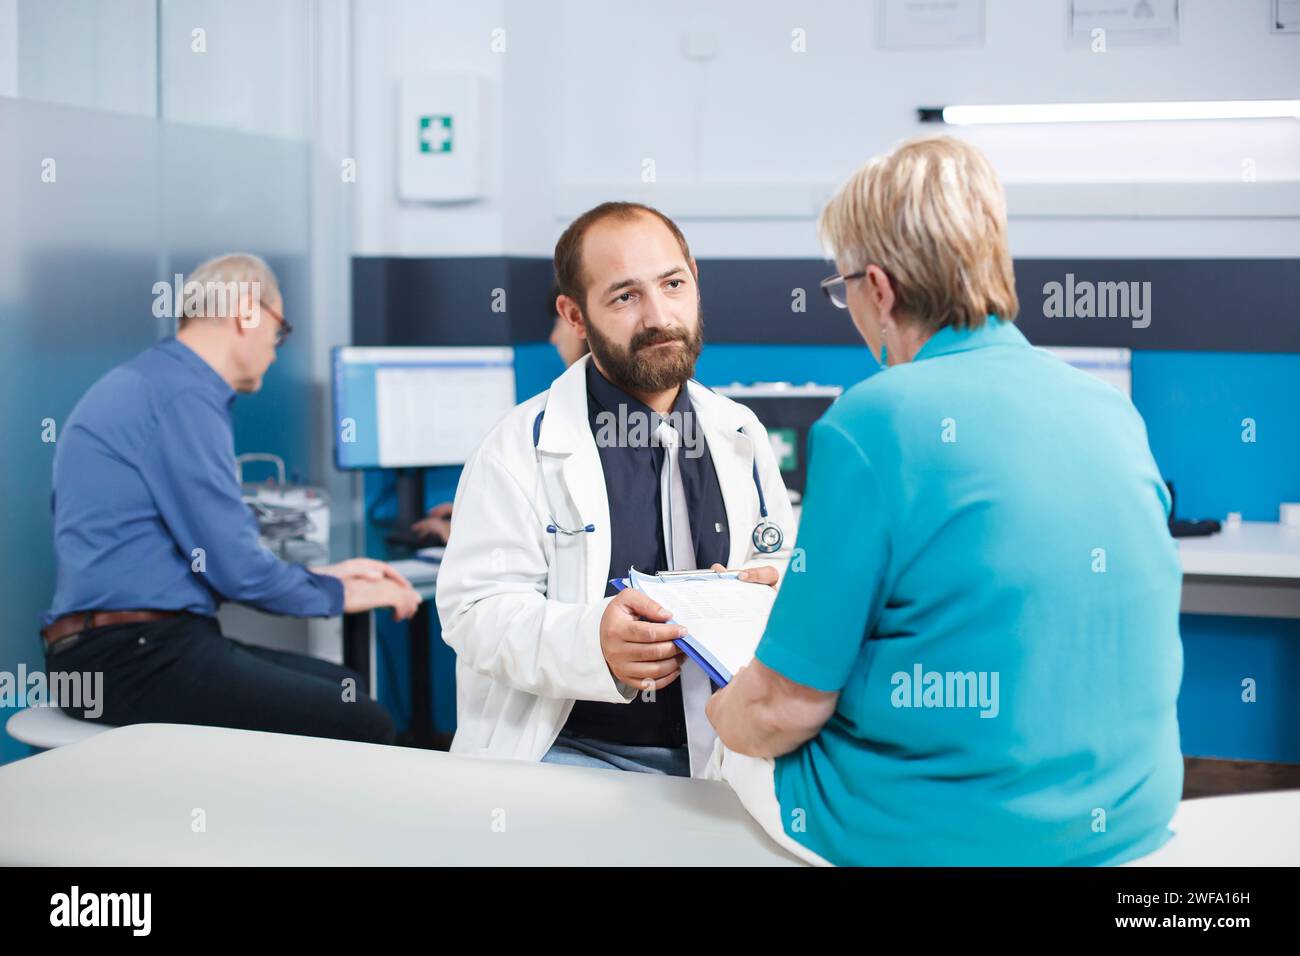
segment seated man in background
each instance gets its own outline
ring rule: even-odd
[[[230,407],[237,393],[255,393],[289,330],[277,281],[261,258],[239,254],[209,260],[190,274],[178,332],[113,370],[93,385],[74,408],[60,436],[53,466],[53,511],[58,586],[42,630],[49,672],[103,672],[102,721],[115,725],[145,722],[188,723],[385,743],[394,741],[393,721],[352,670],[315,658],[242,644],[223,635],[215,615],[220,601],[235,601],[277,614],[308,618],[391,606],[400,619],[414,614],[420,598],[406,580],[381,562],[359,559],[312,569],[282,561],[260,544],[257,522],[243,501],[237,480]]]

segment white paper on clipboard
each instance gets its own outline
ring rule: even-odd
[[[703,571],[692,575],[648,575],[632,569],[629,576],[632,585],[672,612],[672,621],[686,628],[688,635],[683,639],[711,665],[724,682],[729,682],[740,669],[751,661],[761,638],[777,592],[768,585],[740,581],[734,574],[721,574]]]

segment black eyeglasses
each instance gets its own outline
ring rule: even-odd
[[[839,309],[847,309],[847,281],[864,277],[866,273],[864,269],[846,276],[836,273],[822,280],[819,285],[833,306]]]
[[[283,314],[261,303],[260,309],[269,313],[276,319],[279,324],[276,332],[275,347],[279,348],[288,336],[293,330],[292,324],[286,320]]]

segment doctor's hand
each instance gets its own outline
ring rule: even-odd
[[[686,633],[685,627],[665,623],[671,616],[670,612],[639,591],[629,589],[619,593],[608,605],[601,619],[600,630],[601,648],[613,677],[625,684],[643,690],[664,688],[678,678],[685,656],[672,641]]]
[[[739,570],[739,580],[748,582],[768,585],[775,588],[779,582],[779,574],[776,567],[769,565],[765,565]],[[710,570],[716,572],[726,572],[732,569],[725,568],[722,564],[716,563],[711,566]]]
[[[350,613],[384,607],[392,607],[395,620],[402,621],[413,616],[423,599],[405,579],[398,581],[388,577],[376,579],[365,577],[342,578],[344,593],[344,613]]]

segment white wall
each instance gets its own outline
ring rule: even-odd
[[[505,26],[504,2],[497,0],[470,3],[451,0],[389,0],[360,3],[353,1],[353,155],[358,162],[354,209],[354,252],[361,255],[498,255],[504,250],[505,201],[504,197],[500,108],[505,55],[491,52],[492,29]],[[469,71],[487,77],[491,104],[484,150],[486,199],[472,204],[431,205],[398,203],[396,190],[398,82],[404,75],[440,71]]]
[[[696,253],[708,256],[817,256],[812,219],[830,189],[863,160],[908,136],[937,131],[914,121],[916,106],[972,103],[1295,97],[1300,89],[1300,36],[1267,33],[1268,0],[1182,0],[1181,42],[1171,46],[1113,47],[1103,55],[1066,45],[1067,0],[988,0],[986,44],[980,49],[932,52],[878,50],[875,44],[875,5],[855,0],[795,3],[790,0],[665,0],[643,5],[571,0],[549,4],[509,0],[474,5],[441,1],[354,4],[356,147],[365,179],[356,213],[355,252],[398,255],[547,254],[568,216],[600,198],[642,197],[681,217]],[[1215,203],[1232,211],[1278,196],[1293,206],[1300,173],[1300,120],[978,128],[959,132],[986,150],[1010,189],[1013,251],[1018,255],[1215,256],[1293,255],[1300,246],[1300,218],[1189,213],[1210,191],[1162,184],[1218,182]],[[411,70],[473,69],[492,78],[495,86],[488,201],[459,207],[408,205],[394,199],[396,79]],[[1021,216],[1044,197],[1016,184],[1149,182],[1135,197],[1169,202],[1183,211],[1175,218]],[[719,54],[706,63],[686,59],[681,38],[688,28],[716,31]],[[1051,203],[1093,211],[1094,194],[1081,195],[1067,186],[1046,190]],[[488,35],[497,25],[507,28],[507,52],[491,54]],[[648,187],[640,180],[645,159],[654,160],[657,181]],[[795,29],[806,31],[806,53],[791,50]],[[1250,159],[1259,182],[1242,184],[1243,161]],[[1130,194],[1102,190],[1124,210]],[[747,211],[739,222],[726,209]]]

